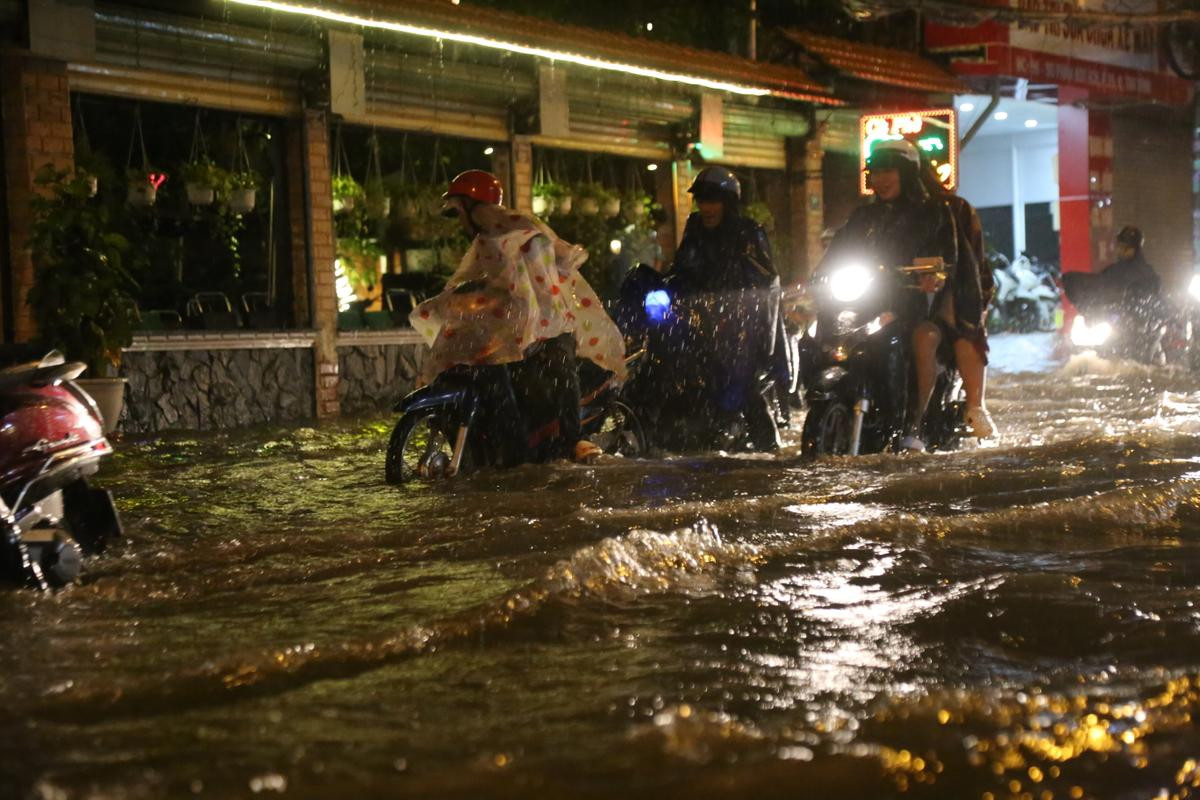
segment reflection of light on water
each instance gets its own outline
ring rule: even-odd
[[[995,791],[984,791],[982,797],[1063,797],[1106,796],[1094,786],[1085,788],[1078,782],[1095,780],[1094,769],[1101,762],[1141,770],[1150,766],[1150,737],[1190,731],[1200,703],[1200,677],[1185,675],[1167,680],[1156,694],[1134,700],[1112,700],[1097,696],[1095,692],[1068,694],[1020,693],[1002,698],[989,695],[957,695],[922,698],[915,707],[902,699],[895,707],[875,714],[875,721],[885,728],[909,729],[921,723],[961,729],[967,766],[979,771],[982,782],[992,782]],[[942,760],[954,759],[959,752],[922,751],[924,765],[918,765],[916,753],[879,746],[874,754],[899,789],[906,790],[912,782],[937,783]],[[1182,791],[1171,793],[1165,790],[1156,796],[1176,800],[1191,796],[1189,790],[1200,786],[1200,765],[1194,757],[1184,760],[1173,781]]]
[[[863,562],[847,562],[847,567],[808,575],[791,575],[759,587],[762,604],[784,606],[819,624],[825,634],[817,643],[791,657],[774,654],[748,654],[748,659],[759,668],[785,676],[789,683],[807,694],[838,693],[867,701],[878,689],[871,681],[872,674],[885,674],[902,668],[922,656],[922,650],[901,628],[921,616],[936,614],[938,608],[960,594],[959,589],[941,593],[892,591],[867,580],[884,576],[896,569],[896,558],[886,555]],[[893,673],[889,690],[894,696],[914,691],[915,687],[896,682]]]
[[[807,517],[817,524],[830,527],[838,527],[876,520],[888,515],[891,511],[885,507],[852,503],[834,503],[797,504],[785,506],[783,510],[793,514]]]

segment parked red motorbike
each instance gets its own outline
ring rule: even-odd
[[[84,556],[102,552],[109,541],[121,535],[120,522],[109,491],[88,486],[87,477],[97,472],[101,459],[113,451],[102,431],[101,415],[93,399],[73,381],[87,368],[80,362],[66,362],[60,353],[53,352],[41,360],[0,370],[0,580],[43,590],[63,586],[77,580]]]

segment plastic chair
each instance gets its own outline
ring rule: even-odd
[[[207,329],[228,329],[240,327],[240,321],[227,296],[220,292],[201,292],[196,294],[188,301],[186,309],[189,318],[198,323],[200,327]]]

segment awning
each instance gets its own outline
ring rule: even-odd
[[[968,91],[967,87],[953,74],[936,63],[905,50],[862,44],[842,39],[818,35],[796,29],[785,29],[781,31],[786,40],[800,47],[820,64],[848,78],[861,81],[923,92],[958,94]]]
[[[682,83],[710,89],[752,95],[766,95],[839,106],[828,88],[797,68],[760,62],[714,51],[705,51],[621,34],[562,24],[526,16],[437,0],[342,0],[317,4],[312,0],[228,0],[230,6],[248,6],[358,27],[368,31],[392,32],[497,49],[558,61]]]

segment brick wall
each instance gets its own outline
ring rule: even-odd
[[[14,333],[17,341],[28,341],[37,335],[25,298],[32,284],[33,266],[27,245],[32,220],[29,211],[29,198],[34,190],[34,179],[39,168],[48,163],[60,169],[73,168],[74,154],[69,94],[65,64],[14,52],[0,53],[0,129],[2,133],[6,180],[12,291],[9,307],[0,313],[12,312]]]
[[[339,410],[338,387],[338,361],[336,345],[338,307],[335,287],[334,262],[336,255],[333,221],[328,123],[323,112],[305,110],[304,115],[290,123],[288,137],[289,201],[293,259],[294,313],[299,324],[307,324],[318,331],[318,340],[314,350],[315,383],[316,387],[315,412],[318,418],[338,416]],[[311,283],[308,270],[306,229],[311,231]],[[303,172],[306,164],[308,169],[307,184]],[[314,299],[309,300],[310,284]]]
[[[787,168],[790,214],[790,230],[792,242],[792,264],[788,266],[786,278],[792,283],[807,279],[815,269],[823,253],[821,238],[825,223],[823,163],[824,153],[819,132],[805,139],[789,139],[787,143]]]
[[[1193,270],[1195,261],[1192,232],[1192,123],[1189,110],[1142,109],[1112,113],[1113,153],[1113,225],[1118,230],[1125,224],[1136,224],[1146,235],[1146,256],[1169,289],[1184,287]]]

